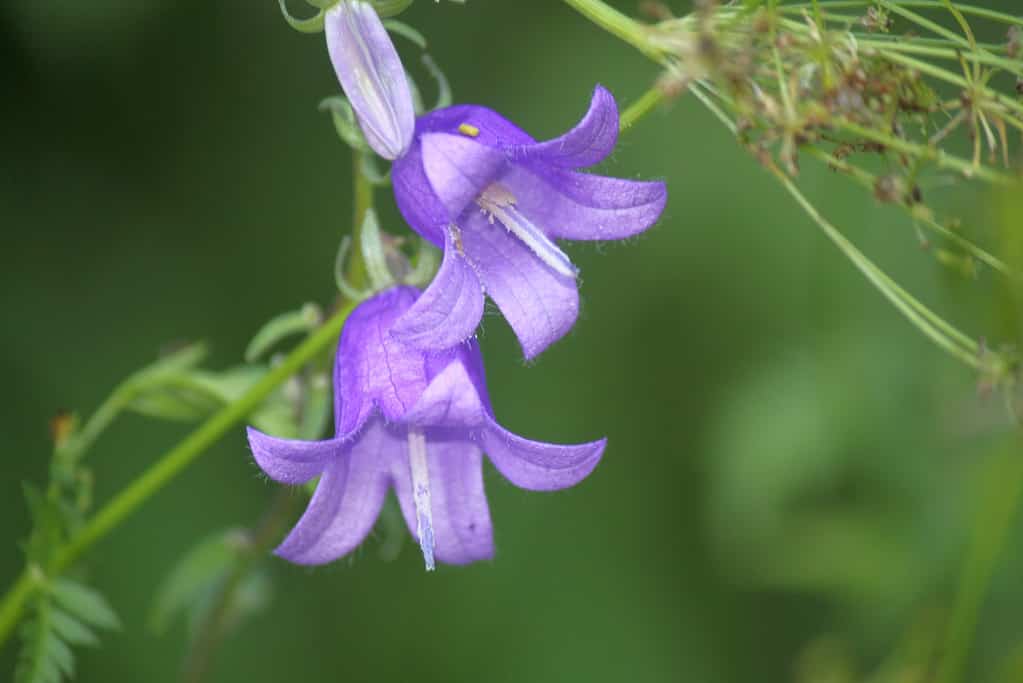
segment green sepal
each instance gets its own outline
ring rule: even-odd
[[[334,96],[322,100],[318,106],[318,110],[329,112],[339,137],[350,147],[361,152],[368,153],[372,152],[357,122],[353,108],[346,98],[339,96]]]
[[[297,31],[304,33],[317,33],[323,31],[324,27],[324,22],[325,10],[321,9],[312,17],[305,19],[299,19],[290,14],[287,8],[286,0],[279,0],[280,9],[285,20],[291,27]]]
[[[397,15],[409,8],[412,4],[414,0],[370,0],[370,4],[373,6],[377,13],[381,18],[385,18]]]
[[[322,311],[315,303],[307,303],[297,310],[286,312],[275,317],[263,325],[250,342],[245,352],[245,360],[250,363],[260,359],[273,347],[281,341],[293,335],[308,333],[317,327],[322,321]]]
[[[426,50],[428,45],[427,40],[423,34],[406,23],[396,20],[391,19],[382,22],[385,28],[390,32],[405,38],[414,44],[422,50]]]

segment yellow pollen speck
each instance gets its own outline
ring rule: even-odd
[[[458,131],[464,135],[474,138],[478,136],[480,132],[479,128],[476,127],[468,123],[463,123],[458,126]]]

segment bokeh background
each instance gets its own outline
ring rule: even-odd
[[[526,367],[505,322],[495,314],[485,318],[482,339],[497,416],[511,429],[536,438],[573,441],[609,436],[606,459],[582,486],[554,495],[518,491],[490,469],[486,475],[499,552],[495,561],[427,574],[411,541],[394,562],[381,559],[379,533],[351,559],[311,571],[271,561],[272,602],[225,640],[208,681],[860,681],[886,661],[919,661],[941,640],[979,505],[1012,468],[1013,440],[1000,398],[977,396],[977,378],[933,347],[882,300],[707,112],[685,96],[631,130],[601,171],[618,176],[667,179],[672,196],[662,223],[626,244],[568,246],[583,274],[583,314],[573,333]],[[5,377],[1,394],[0,584],[13,580],[24,560],[15,543],[30,529],[20,482],[45,480],[49,451],[47,420],[60,409],[93,410],[114,384],[177,339],[208,339],[214,368],[238,363],[249,337],[271,316],[311,300],[330,304],[335,248],[350,226],[350,155],[315,104],[338,89],[320,37],[288,30],[272,0],[92,0],[80,3],[7,0],[0,7],[0,233],[0,355]],[[458,99],[491,105],[539,137],[555,136],[578,119],[598,81],[627,103],[642,93],[656,74],[644,59],[553,0],[474,0],[465,5],[420,1],[403,18],[431,38],[430,53],[448,74]],[[183,553],[211,533],[257,520],[276,490],[254,468],[239,427],[93,551],[84,564],[89,581],[109,596],[126,627],[79,657],[79,681],[175,681],[188,643],[184,623],[159,637],[145,628],[156,587]],[[987,274],[967,278],[925,251],[904,216],[809,162],[799,181],[818,205],[900,282],[968,329],[1010,342],[996,282]],[[1014,523],[980,620],[968,681],[1007,680],[1023,638],[1022,529]],[[183,426],[129,415],[88,456],[102,502],[183,435]],[[989,218],[990,195],[955,190],[935,202],[969,219]],[[387,189],[377,197],[387,230],[403,231]],[[13,670],[15,647],[0,652],[0,673]],[[416,48],[402,45],[407,64],[417,64]]]

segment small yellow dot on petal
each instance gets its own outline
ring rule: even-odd
[[[467,123],[463,123],[458,127],[458,131],[464,135],[474,138],[478,136],[480,132],[479,128]]]

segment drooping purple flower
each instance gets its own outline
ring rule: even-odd
[[[481,354],[475,341],[439,354],[428,354],[400,342],[389,333],[394,321],[409,310],[420,295],[416,288],[394,287],[362,303],[348,318],[339,343],[334,373],[335,407],[335,437],[315,442],[276,439],[249,427],[248,438],[256,462],[274,481],[300,485],[320,475],[318,486],[304,515],[277,550],[277,554],[298,564],[322,564],[344,556],[360,544],[373,526],[389,488],[393,487],[410,530],[420,543],[428,570],[438,561],[457,565],[493,557],[492,527],[482,479],[482,452],[514,485],[531,490],[555,490],[574,485],[589,474],[602,456],[605,440],[576,445],[558,445],[527,440],[502,428],[495,420],[486,389]]]
[[[405,153],[411,143],[415,122],[414,105],[405,72],[394,46],[376,12],[370,4],[362,0],[342,0],[325,13],[324,27],[329,55],[342,87],[350,101],[367,142],[382,157],[393,160]]]
[[[445,250],[439,275],[407,315],[396,324],[394,333],[406,342],[431,351],[451,347],[471,337],[482,316],[485,294],[493,299],[513,328],[528,359],[534,357],[572,328],[578,312],[577,270],[554,240],[614,240],[632,236],[651,226],[659,217],[666,203],[666,186],[659,182],[639,182],[576,172],[601,161],[613,151],[618,135],[618,111],[612,94],[598,85],[587,113],[577,126],[558,138],[540,143],[493,110],[468,104],[438,110],[418,118],[412,147],[394,163],[392,179],[397,203],[407,222],[424,237]]]

